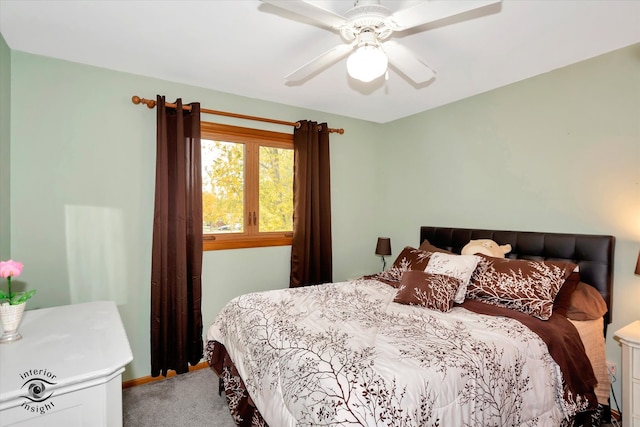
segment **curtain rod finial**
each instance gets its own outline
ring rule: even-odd
[[[153,109],[155,106],[156,102],[153,100],[148,100],[140,97],[136,95],[133,95],[131,99],[133,103],[137,105],[141,103],[146,104],[149,109]]]

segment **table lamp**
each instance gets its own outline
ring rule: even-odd
[[[381,256],[383,266],[381,271],[384,271],[386,267],[385,256],[391,255],[391,249],[390,238],[386,237],[379,237],[377,241],[376,249],[375,250],[375,254]]]

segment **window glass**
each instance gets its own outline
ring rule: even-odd
[[[259,224],[259,232],[272,232],[291,231],[293,227],[293,150],[273,147],[261,146],[259,150]]]
[[[204,233],[243,233],[245,228],[244,220],[245,216],[244,203],[244,183],[245,145],[241,143],[208,140],[202,139],[201,144],[203,176],[203,211]]]

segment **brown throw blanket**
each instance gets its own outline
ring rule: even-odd
[[[581,410],[590,410],[597,407],[597,399],[594,393],[594,386],[598,383],[577,330],[566,317],[555,313],[546,321],[539,319],[517,311],[487,304],[476,300],[467,299],[459,306],[479,314],[508,317],[519,321],[539,336],[546,344],[550,354],[561,370],[565,383],[565,398],[571,401],[576,401],[577,395],[588,401],[588,406]]]

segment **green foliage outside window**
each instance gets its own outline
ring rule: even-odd
[[[247,214],[245,214],[245,171],[246,163],[245,144],[240,143],[208,140],[202,139],[203,181],[203,217],[205,233],[239,233],[245,231]],[[258,178],[259,232],[291,231],[293,214],[293,149],[260,146],[259,152]]]
[[[293,150],[271,147],[260,147],[259,159],[259,232],[289,231],[293,230]]]

